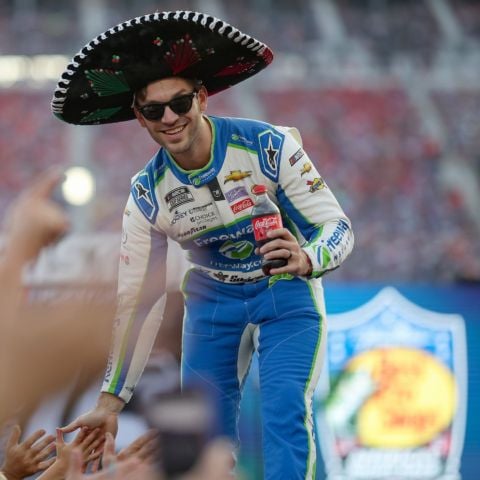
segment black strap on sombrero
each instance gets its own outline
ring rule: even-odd
[[[52,112],[60,119],[69,123],[85,125],[119,122],[135,118],[131,105],[134,92],[153,81],[172,76],[201,80],[210,95],[217,93],[254,75],[271,63],[274,55],[268,46],[219,19],[199,12],[178,11],[174,12],[158,12],[126,21],[97,36],[75,55],[58,82],[52,101]]]

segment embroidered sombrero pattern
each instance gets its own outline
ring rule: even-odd
[[[274,55],[268,46],[219,19],[199,12],[177,11],[173,12],[158,12],[126,21],[99,35],[81,49],[73,58],[59,81],[52,100],[52,112],[60,119],[68,123],[84,125],[120,122],[135,118],[132,108],[133,93],[153,81],[172,76],[200,79],[211,96],[254,75],[271,63]]]

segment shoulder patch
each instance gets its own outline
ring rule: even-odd
[[[153,191],[154,189],[154,184],[150,175],[144,170],[137,175],[132,182],[131,191],[132,195],[137,206],[148,220],[153,224],[155,221],[158,210],[158,205]]]
[[[278,182],[280,157],[284,140],[284,135],[269,129],[262,132],[258,135],[260,160],[261,168],[264,174],[273,181]]]

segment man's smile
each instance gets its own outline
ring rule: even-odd
[[[166,130],[161,130],[161,134],[162,133],[166,135],[175,135],[180,133],[186,128],[186,124],[184,125],[179,126]]]

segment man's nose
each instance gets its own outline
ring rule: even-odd
[[[179,115],[177,114],[167,105],[165,108],[164,113],[162,118],[162,122],[167,123],[173,123],[178,119]]]

